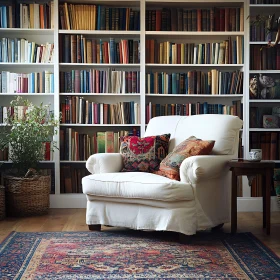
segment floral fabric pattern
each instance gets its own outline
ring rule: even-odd
[[[209,155],[212,150],[216,141],[210,140],[203,140],[199,139],[194,136],[192,136],[182,142],[174,148],[175,149],[164,158],[160,164],[159,170],[154,172],[156,174],[172,179],[180,181],[180,174],[179,170],[182,163],[184,159],[191,156],[202,155]]]
[[[29,280],[33,279],[50,280],[66,279],[70,280],[83,279],[93,280],[100,279],[200,279],[279,279],[280,275],[279,269],[280,265],[279,258],[274,254],[250,233],[224,234],[208,234],[194,238],[191,244],[183,245],[174,240],[174,235],[163,239],[159,233],[127,231],[101,232],[12,232],[0,245],[0,279],[24,279]]]
[[[144,172],[153,172],[159,169],[159,165],[161,161],[165,158],[168,153],[168,149],[170,134],[162,134],[164,135],[152,136],[142,138],[135,136],[126,136],[121,138],[121,143],[120,152],[122,155],[124,166],[122,171],[129,172],[133,171]]]

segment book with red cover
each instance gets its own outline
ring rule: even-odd
[[[197,9],[197,31],[202,31],[202,13],[201,9]]]
[[[156,31],[161,31],[161,19],[162,15],[161,14],[161,10],[156,10]]]
[[[106,131],[105,134],[105,152],[108,153],[113,153],[114,151],[114,132],[112,131]]]
[[[44,158],[46,161],[50,161],[51,157],[51,144],[50,142],[46,142],[44,143],[45,149],[45,153]]]

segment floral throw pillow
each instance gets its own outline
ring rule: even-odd
[[[162,134],[164,135],[152,136],[142,138],[135,136],[126,136],[121,138],[120,154],[122,155],[124,167],[122,170],[127,172],[131,171],[146,172],[153,172],[159,169],[160,162],[165,158],[168,153],[168,148],[169,144],[170,134]]]
[[[192,156],[201,155],[209,155],[212,150],[216,141],[210,140],[202,140],[192,136],[185,140],[175,147],[173,151],[167,155],[165,159],[161,161],[159,170],[153,173],[172,179],[176,180],[180,180],[180,173],[179,169],[184,159]]]

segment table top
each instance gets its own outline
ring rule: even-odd
[[[228,164],[230,167],[243,168],[274,168],[275,166],[275,162],[273,161],[262,160],[258,162],[254,161],[250,161],[245,159],[233,159],[228,162]]]

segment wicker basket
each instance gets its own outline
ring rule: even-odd
[[[43,176],[37,175],[31,178],[25,178],[9,176],[4,176],[4,182],[6,194],[6,208],[7,216],[29,216],[46,214],[49,209],[49,196],[50,190],[51,176]]]
[[[1,186],[0,184],[0,220],[3,220],[5,217],[5,190],[4,186]]]

